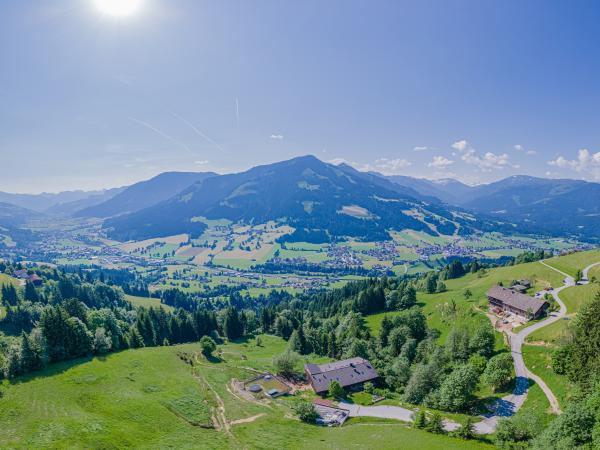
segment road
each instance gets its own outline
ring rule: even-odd
[[[491,406],[489,414],[484,415],[482,420],[474,425],[474,431],[478,434],[490,434],[494,432],[499,420],[514,415],[526,400],[529,386],[529,379],[534,380],[540,387],[548,398],[553,413],[557,414],[561,412],[558,401],[555,395],[542,379],[527,368],[522,355],[522,347],[528,335],[565,317],[567,313],[567,308],[558,295],[562,290],[576,285],[574,278],[567,274],[549,265],[544,261],[540,261],[540,263],[564,276],[563,285],[548,292],[553,296],[559,306],[559,311],[550,313],[548,317],[544,320],[529,326],[516,333],[508,332],[511,350],[515,368],[516,380],[515,390],[510,394],[500,399]],[[412,423],[414,411],[396,406],[362,406],[354,404],[340,403],[340,407],[349,411],[349,417],[356,417],[362,416],[395,419]],[[448,420],[444,420],[444,428],[448,431],[453,431],[460,427],[458,423]],[[589,270],[600,263],[600,261],[586,267],[583,271],[583,279],[579,284],[586,284]]]

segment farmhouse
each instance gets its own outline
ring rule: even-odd
[[[510,312],[529,319],[536,318],[540,316],[545,311],[548,306],[547,302],[514,291],[500,286],[493,286],[487,293],[489,303],[491,308],[498,308],[504,311]]]
[[[379,376],[368,360],[358,357],[345,360],[320,365],[314,364],[305,364],[305,371],[307,378],[311,384],[316,394],[326,393],[331,382],[336,381],[344,388],[356,388],[361,386],[364,382],[376,380]]]

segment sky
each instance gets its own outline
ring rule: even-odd
[[[75,189],[97,189],[126,185],[168,170],[233,172],[310,153],[325,161],[346,162],[360,169],[429,178],[453,177],[469,183],[486,183],[516,174],[600,180],[600,3],[592,1],[455,1],[253,0],[139,0],[139,9],[129,16],[113,16],[100,6],[108,0],[1,0],[0,5],[0,190],[10,192],[52,192]]]

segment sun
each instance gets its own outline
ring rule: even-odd
[[[107,15],[115,16],[120,17],[130,16],[134,14],[139,10],[143,0],[94,0],[94,2],[99,11]]]

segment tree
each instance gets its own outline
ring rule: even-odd
[[[414,418],[414,422],[413,425],[414,427],[419,429],[423,429],[427,427],[427,418],[424,409],[420,409],[416,414]]]
[[[96,353],[101,354],[107,353],[111,350],[112,344],[112,340],[109,332],[108,334],[103,327],[99,327],[95,329],[94,336],[93,345]]]
[[[438,412],[434,412],[428,422],[427,426],[427,430],[433,433],[440,434],[444,433],[445,432],[443,424],[443,420],[441,414]]]
[[[429,393],[437,386],[437,382],[439,375],[438,368],[432,365],[420,363],[416,365],[413,370],[410,378],[405,388],[404,394],[404,398],[407,402],[415,404],[420,404]]]
[[[35,302],[39,302],[39,297],[36,289],[33,283],[29,281],[27,281],[25,285],[24,299],[27,301]]]
[[[494,331],[490,323],[487,321],[477,328],[471,337],[469,345],[472,353],[476,353],[485,357],[489,357],[494,353],[495,338]]]
[[[303,421],[309,423],[314,423],[318,417],[316,410],[313,404],[307,401],[299,399],[292,404],[292,408],[299,418]]]
[[[499,449],[504,450],[519,450],[529,448],[529,442],[541,431],[541,424],[538,417],[530,413],[526,414],[519,414],[507,419],[503,419],[498,422],[494,442]]]
[[[22,371],[25,372],[33,371],[42,369],[44,365],[43,351],[30,336],[23,332],[21,339],[21,343],[20,362]]]
[[[576,283],[577,283],[581,281],[583,277],[583,274],[580,268],[576,272],[576,273],[574,278]]]
[[[306,340],[301,326],[293,331],[288,342],[288,348],[292,351],[296,352],[300,354],[306,354]]]
[[[217,346],[215,342],[211,337],[207,336],[203,336],[200,340],[199,342],[201,350],[201,352],[206,358],[210,357],[215,350],[216,350]]]
[[[483,374],[483,381],[490,386],[494,391],[505,385],[511,380],[513,372],[513,365],[512,356],[508,353],[502,353],[491,358],[488,362],[485,370]]]
[[[344,398],[346,394],[344,389],[339,382],[334,380],[335,381],[330,382],[328,389],[328,393],[331,397],[336,398]]]
[[[230,307],[226,310],[224,320],[223,327],[225,335],[229,340],[233,340],[238,339],[243,336],[244,332],[244,328],[242,320],[238,311],[234,307]]]
[[[397,391],[400,391],[406,384],[410,378],[411,374],[411,370],[409,361],[405,358],[401,357],[397,357],[392,364],[387,366],[385,373],[385,378],[386,384]]]
[[[277,374],[287,377],[290,377],[296,374],[296,367],[300,360],[300,356],[296,353],[291,351],[286,351],[285,353],[278,355],[274,357],[272,362]]]
[[[476,390],[479,377],[477,370],[469,364],[465,364],[454,369],[450,375],[446,377],[439,389],[439,397],[438,399],[439,407],[445,410],[454,412],[463,410],[468,403],[471,397]]]
[[[465,421],[460,428],[456,431],[456,435],[461,438],[464,439],[472,439],[474,436],[474,421],[473,417],[469,416],[465,419]]]
[[[371,394],[375,393],[374,392],[374,386],[372,382],[365,382],[363,386],[364,392]]]

